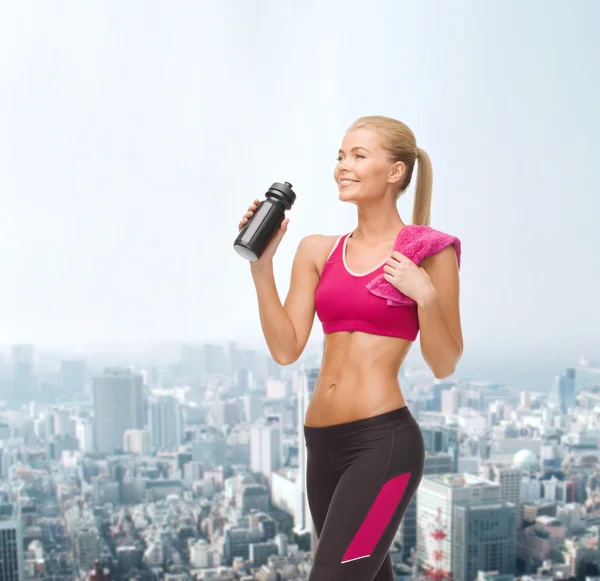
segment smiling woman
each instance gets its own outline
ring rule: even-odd
[[[431,163],[426,153],[418,147],[413,133],[404,123],[390,118],[377,116],[358,119],[344,135],[334,172],[340,200],[357,206],[358,225],[349,233],[338,236],[310,235],[301,241],[293,263],[289,293],[282,305],[274,280],[272,259],[288,225],[286,220],[259,260],[250,264],[257,296],[262,329],[273,358],[282,365],[296,361],[303,352],[317,313],[324,331],[324,357],[315,389],[306,412],[304,429],[307,449],[307,494],[318,542],[309,581],[392,581],[394,577],[389,552],[395,533],[423,475],[424,447],[420,428],[408,409],[398,382],[399,369],[419,333],[421,351],[436,378],[451,376],[462,353],[463,344],[459,310],[459,288],[460,240],[429,227],[432,181]],[[397,199],[410,185],[415,165],[418,169],[412,224],[405,224],[398,213]],[[241,229],[256,209],[256,201],[238,224]]]

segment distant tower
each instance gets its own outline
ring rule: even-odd
[[[22,402],[28,402],[36,399],[35,355],[33,346],[26,344],[12,345],[12,395],[15,401]]]
[[[576,372],[574,368],[567,368],[564,374],[556,376],[552,394],[551,400],[558,405],[559,409],[562,414],[568,414],[571,409],[576,405]]]

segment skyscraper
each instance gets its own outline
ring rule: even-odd
[[[24,581],[24,563],[22,529],[20,510],[18,503],[5,503],[0,505],[0,579],[3,581]]]
[[[575,369],[569,367],[562,376],[557,377],[558,398],[559,408],[563,414],[567,414],[569,409],[572,409],[576,403]]]
[[[458,427],[454,425],[421,424],[420,427],[423,437],[426,451],[428,454],[445,453],[449,454],[452,459],[452,471],[455,472],[458,470],[458,454],[459,450],[458,441]]]
[[[36,383],[34,367],[34,346],[26,344],[12,345],[12,379],[13,397],[16,401],[25,402],[36,399]]]
[[[124,433],[129,429],[142,429],[144,425],[144,410],[142,377],[125,368],[105,368],[103,374],[94,378],[93,384],[95,439],[96,451],[109,454],[122,449]]]
[[[499,496],[501,501],[511,502],[520,507],[520,495],[521,489],[522,469],[518,467],[509,466],[498,463],[488,462],[480,466],[480,476],[488,480],[498,483],[499,487]]]
[[[451,571],[456,581],[470,581],[475,577],[477,570],[496,570],[502,573],[513,573],[516,556],[516,520],[518,516],[518,508],[513,502],[501,502],[499,484],[468,474],[448,474],[437,476],[427,476],[423,478],[417,496],[419,563],[424,567],[436,565],[447,571]],[[435,532],[443,528],[445,534],[442,543],[436,537]]]
[[[312,519],[310,513],[306,491],[306,445],[304,433],[304,424],[307,407],[315,387],[319,372],[318,367],[306,370],[296,371],[293,377],[293,384],[294,390],[297,395],[297,400],[298,460],[297,497],[298,506],[295,512],[296,517],[295,522],[295,531],[301,534],[310,532],[313,536],[313,543],[312,550],[314,551],[315,548]]]
[[[150,437],[150,446],[157,451],[171,451],[178,447],[181,443],[183,430],[183,421],[181,409],[177,401],[173,396],[165,395],[155,396],[150,398],[148,404],[148,426]]]
[[[251,426],[251,467],[252,471],[270,477],[272,473],[282,467],[282,437],[281,418],[278,416],[271,416],[258,420]]]
[[[454,507],[453,517],[454,521],[452,544],[452,571],[455,581],[472,581],[479,571],[496,571],[501,574],[514,574],[517,555],[517,539],[516,530],[519,510],[516,504],[510,502],[482,503],[470,502],[458,504]]]
[[[400,524],[395,540],[400,543],[402,552],[403,559],[408,559],[415,548],[417,544],[417,498],[414,496],[408,506],[406,512]],[[447,453],[439,452],[437,453],[427,453],[424,465],[424,475],[433,475],[453,472],[453,458]]]

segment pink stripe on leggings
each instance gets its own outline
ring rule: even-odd
[[[383,485],[363,522],[353,538],[342,559],[342,563],[370,556],[389,523],[405,493],[411,473],[405,473],[397,476],[388,481]]]

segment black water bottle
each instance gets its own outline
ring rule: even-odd
[[[234,248],[239,255],[252,262],[257,261],[279,229],[285,217],[285,211],[290,210],[296,199],[296,195],[290,183],[286,182],[283,184],[275,182],[266,193],[266,199],[260,202],[253,215],[240,231],[234,243]]]

